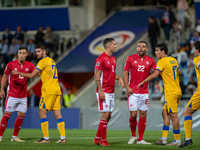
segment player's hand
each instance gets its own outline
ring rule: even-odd
[[[5,97],[5,92],[3,91],[0,92],[0,96],[3,100]]]
[[[121,85],[122,90],[124,87],[124,83],[122,78],[119,78],[119,82],[118,80],[119,84],[118,83],[119,87]]]
[[[137,86],[137,90],[138,90],[140,86],[141,89],[144,84],[143,82],[139,83]]]
[[[100,98],[103,102],[105,99],[105,94],[102,90],[102,92],[100,92]]]
[[[18,71],[14,70],[12,70],[11,74],[12,72],[12,75],[18,75]]]
[[[133,93],[132,87],[131,89],[128,85],[128,87],[126,87],[128,96],[131,96]]]

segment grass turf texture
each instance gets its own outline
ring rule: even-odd
[[[179,149],[175,146],[155,145],[154,142],[161,138],[161,131],[145,131],[144,138],[145,141],[150,142],[153,144],[151,145],[138,145],[134,143],[135,144],[130,145],[126,143],[129,141],[131,135],[130,131],[126,130],[108,130],[107,135],[107,139],[110,145],[110,147],[105,147],[97,145],[93,145],[93,140],[96,134],[96,130],[66,130],[66,135],[67,143],[55,143],[59,138],[59,131],[57,130],[50,129],[49,132],[51,143],[39,144],[34,143],[34,141],[39,141],[42,137],[42,133],[40,129],[21,129],[19,136],[21,139],[26,141],[25,143],[13,142],[10,141],[12,135],[13,129],[6,129],[6,130],[3,137],[2,142],[0,142],[0,149],[3,150],[55,150],[70,149],[68,150],[75,149],[103,149],[116,150],[137,149],[141,150],[146,149],[150,150],[161,149]],[[185,148],[186,149],[199,149],[200,145],[199,139],[200,135],[200,131],[193,131],[192,134],[193,145]],[[168,143],[172,142],[173,140],[173,134],[171,130],[169,133],[168,139]],[[184,139],[184,133],[182,130],[181,134],[182,142]]]

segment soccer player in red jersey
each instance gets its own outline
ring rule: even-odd
[[[27,112],[27,89],[28,79],[24,77],[19,75],[15,76],[11,74],[11,70],[15,70],[23,72],[28,73],[32,72],[35,68],[35,66],[30,62],[26,61],[26,57],[28,56],[28,51],[26,47],[20,47],[18,50],[18,59],[14,61],[8,63],[4,72],[4,74],[2,78],[1,85],[0,97],[4,99],[5,97],[4,87],[6,83],[6,82],[8,78],[8,91],[6,100],[5,105],[5,112],[1,120],[0,127],[0,142],[2,141],[2,137],[5,130],[7,126],[9,119],[13,111],[18,111],[18,116],[15,122],[13,135],[11,139],[11,141],[21,142],[25,142],[26,141],[20,139],[17,137],[25,117],[25,113]]]
[[[136,139],[137,139],[137,144],[152,144],[143,140],[143,136],[146,126],[146,119],[147,111],[149,107],[148,83],[145,83],[145,84],[141,89],[137,90],[137,86],[138,84],[149,76],[151,69],[154,71],[156,68],[156,64],[153,58],[150,57],[146,55],[146,51],[148,50],[146,41],[140,41],[137,46],[136,51],[137,49],[137,54],[132,55],[127,58],[124,68],[123,77],[126,86],[128,97],[128,108],[130,111],[130,116],[129,121],[130,127],[132,134],[132,136],[129,141],[128,144],[133,144]],[[137,117],[137,110],[139,110],[138,134],[138,140],[136,136]]]
[[[115,73],[116,67],[116,60],[114,56],[112,55],[116,50],[117,47],[114,39],[110,38],[107,38],[103,40],[103,45],[105,49],[105,52],[100,55],[96,60],[95,65],[94,78],[97,85],[96,93],[98,102],[98,109],[101,113],[101,118],[97,132],[95,139],[93,141],[94,144],[98,145],[109,146],[106,136],[107,136],[107,124],[110,118],[111,118],[111,114],[114,108],[114,101],[115,97],[114,92],[115,80],[118,80],[122,88],[124,87],[124,83],[122,79]]]

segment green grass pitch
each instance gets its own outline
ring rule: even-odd
[[[145,131],[144,138],[145,141],[150,142],[153,144],[151,145],[141,145],[133,144],[131,145],[127,144],[127,143],[130,138],[131,134],[129,130],[108,130],[107,133],[107,139],[110,145],[110,147],[105,147],[97,145],[93,145],[93,140],[96,134],[96,130],[66,130],[66,135],[67,143],[55,143],[59,138],[59,131],[57,130],[50,129],[49,132],[51,143],[45,144],[37,144],[33,142],[39,140],[42,138],[42,131],[39,129],[21,129],[19,136],[22,139],[26,141],[25,143],[13,142],[10,141],[12,135],[13,129],[6,129],[5,133],[4,134],[2,142],[0,144],[0,149],[3,150],[61,150],[63,149],[68,150],[81,149],[85,150],[92,149],[102,149],[117,150],[136,149],[141,150],[145,149],[148,150],[152,150],[163,149],[161,150],[170,149],[178,149],[177,147],[173,146],[168,146],[156,145],[153,143],[159,139],[160,139],[162,132],[160,131]],[[198,131],[193,131],[192,134],[193,145],[185,148],[186,149],[199,149],[200,147],[200,132]],[[173,135],[172,131],[170,131],[168,137],[168,143],[169,143],[173,141]],[[182,142],[184,139],[184,133],[182,130],[181,134]]]

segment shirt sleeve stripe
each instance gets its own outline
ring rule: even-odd
[[[155,70],[157,70],[161,72],[161,70],[157,69]]]
[[[37,70],[42,71],[40,69],[36,67],[35,69],[39,69]]]

